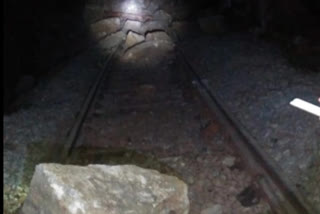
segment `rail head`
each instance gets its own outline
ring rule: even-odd
[[[121,47],[122,43],[119,44],[119,45],[115,47],[107,57],[106,61],[103,65],[101,70],[98,74],[93,83],[87,95],[84,100],[84,101],[76,118],[71,128],[68,133],[62,148],[62,150],[59,155],[61,160],[66,160],[76,145],[76,143],[82,128],[82,126],[93,103],[97,94],[97,92],[102,82],[105,78],[107,75],[109,71],[108,66],[115,54],[119,49]]]

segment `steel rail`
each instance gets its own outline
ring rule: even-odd
[[[266,196],[273,211],[279,214],[317,214],[313,208],[305,199],[302,193],[298,191],[289,179],[286,179],[286,175],[282,172],[273,159],[269,158],[264,151],[260,148],[258,143],[235,117],[228,110],[225,106],[222,101],[206,83],[204,83],[194,67],[189,62],[182,49],[177,46],[178,54],[186,66],[186,72],[189,72],[195,81],[196,88],[198,89],[200,95],[208,105],[211,110],[217,114],[217,118],[226,129],[228,133],[233,140],[233,145],[245,161],[250,170],[256,178],[256,182],[260,187]]]
[[[98,74],[85,99],[82,105],[73,125],[69,131],[68,133],[60,154],[61,158],[61,160],[65,160],[72,152],[72,151],[75,146],[81,130],[83,124],[91,107],[96,96],[97,96],[97,92],[101,85],[101,84],[108,74],[110,73],[110,69],[107,67],[109,64],[114,55],[122,44],[120,43],[111,53],[107,58],[101,70]]]

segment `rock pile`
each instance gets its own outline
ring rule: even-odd
[[[108,2],[102,1],[89,1],[85,8],[84,18],[90,27],[90,29],[93,40],[102,40],[102,49],[110,49],[121,44],[123,41],[122,50],[122,54],[134,46],[138,46],[144,42],[150,42],[149,44],[157,47],[160,34],[161,45],[168,46],[169,42],[173,48],[173,42],[171,38],[176,39],[179,33],[179,38],[183,38],[180,34],[186,33],[186,30],[177,29],[173,23],[179,22],[190,15],[190,8],[184,8],[180,3],[162,0],[140,1],[117,1],[113,0]],[[178,12],[176,15],[174,8],[177,8]],[[138,47],[139,51],[142,47]],[[155,36],[150,36],[154,33]],[[143,45],[148,47],[150,45]]]

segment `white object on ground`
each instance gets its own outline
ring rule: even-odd
[[[315,115],[319,117],[320,117],[320,107],[305,101],[298,98],[296,98],[290,102],[290,106],[291,105],[305,111]]]

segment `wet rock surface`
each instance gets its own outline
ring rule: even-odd
[[[160,213],[167,214],[172,213],[183,214],[187,214],[189,209],[188,190],[187,185],[175,177],[162,174],[154,170],[149,170],[131,165],[116,166],[98,165],[90,165],[86,167],[66,165],[50,164],[41,164],[36,167],[36,170],[31,182],[30,191],[22,209],[22,214],[47,213],[68,213],[72,214],[77,213],[95,214],[102,213],[136,213],[155,214]]]
[[[172,19],[171,15],[166,12],[163,10],[160,10],[156,11],[153,15],[154,19],[157,20],[162,21],[160,22],[168,23],[168,25],[170,25],[172,21]]]

